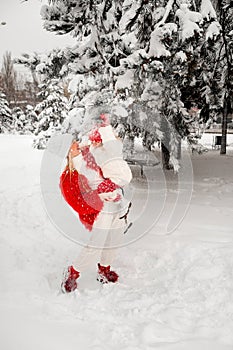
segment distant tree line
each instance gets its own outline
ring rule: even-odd
[[[40,55],[36,54],[23,54],[21,58],[13,60],[10,52],[6,52],[3,58],[3,62],[0,74],[0,133],[8,133],[31,134],[35,135],[33,146],[40,149],[45,148],[48,140],[54,131],[58,130],[67,116],[67,97],[68,93],[66,84],[58,78],[58,67],[56,63],[52,61],[50,69],[46,68]],[[26,67],[28,73],[23,76],[19,75],[17,71],[14,67],[14,64],[21,64]],[[49,56],[53,56],[56,60],[56,54],[52,52],[45,58],[49,60]]]
[[[3,57],[2,66],[0,72],[0,88],[2,92],[4,92],[10,108],[19,107],[24,110],[27,105],[35,106],[38,101],[38,91],[39,91],[38,87],[39,83],[37,78],[36,78],[34,73],[31,77],[25,75],[23,76],[18,73],[14,67],[15,61],[13,60],[10,52],[6,52]]]

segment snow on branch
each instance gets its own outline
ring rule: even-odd
[[[163,42],[163,39],[167,36],[171,37],[172,33],[177,31],[177,25],[173,23],[167,23],[162,26],[163,27],[155,28],[154,30],[151,34],[150,43],[150,48],[148,54],[150,56],[156,57],[158,58],[164,56],[170,56],[170,52],[165,46]]]
[[[164,15],[163,16],[162,20],[157,23],[155,27],[156,30],[158,28],[165,23],[168,17],[170,12],[172,9],[173,3],[174,5],[175,0],[169,0],[166,6]]]
[[[130,8],[126,10],[124,14],[123,14],[121,19],[119,23],[119,27],[121,32],[123,33],[126,29],[130,22],[132,22],[135,17],[137,14],[137,12],[141,5],[141,4],[136,2],[132,4]],[[125,2],[123,5],[123,9],[124,7]]]
[[[206,34],[206,40],[210,39],[214,39],[220,34],[221,28],[220,24],[216,21],[215,21],[211,23],[207,29]]]
[[[200,32],[201,30],[197,23],[201,22],[203,18],[201,14],[197,12],[189,10],[188,5],[183,3],[184,4],[181,4],[179,9],[176,12],[176,16],[178,17],[180,26],[181,34],[181,40],[184,41],[189,38],[193,36],[195,32]]]
[[[131,89],[134,83],[134,71],[133,69],[129,69],[122,75],[118,76],[115,86],[116,91],[122,89],[127,89],[125,88]]]
[[[201,4],[200,13],[202,14],[203,18],[206,18],[208,20],[212,19],[216,19],[217,18],[215,10],[211,2],[211,0],[202,0]]]
[[[126,58],[121,59],[120,61],[122,66],[129,67],[133,67],[137,66],[142,63],[144,59],[148,59],[149,57],[145,50],[144,49],[140,49],[131,54]]]

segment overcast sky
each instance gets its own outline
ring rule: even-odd
[[[63,36],[58,36],[53,33],[49,33],[43,29],[43,23],[40,16],[40,10],[42,5],[46,3],[46,0],[29,0],[26,2],[22,2],[22,0],[0,0],[0,22],[6,22],[6,25],[0,25],[0,64],[2,61],[2,57],[5,51],[11,51],[13,57],[18,57],[20,54],[25,52],[30,53],[35,51],[40,52],[44,52],[57,47],[63,47],[71,45],[74,41],[69,35]]]

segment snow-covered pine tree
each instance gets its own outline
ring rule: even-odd
[[[27,120],[25,114],[21,108],[19,107],[14,107],[12,110],[12,115],[14,122],[14,132],[20,134],[27,134],[26,128],[27,122]]]
[[[229,0],[214,0],[216,8],[219,21],[221,25],[221,32],[220,41],[216,51],[216,63],[214,72],[213,76],[218,85],[219,89],[214,90],[215,94],[214,95],[216,103],[218,107],[218,111],[222,116],[222,138],[220,154],[226,154],[227,132],[227,117],[229,113],[232,113],[233,109],[233,50],[233,1]]]
[[[217,20],[216,13],[210,0],[203,0],[198,2],[180,1],[179,9],[175,11],[178,19],[178,44],[171,61],[174,73],[170,76],[176,77],[176,83],[171,91],[174,93],[175,89],[179,95],[180,102],[178,108],[179,113],[173,113],[174,119],[173,124],[178,133],[182,138],[186,136],[192,148],[201,153],[203,147],[198,143],[202,133],[213,119],[210,97],[212,86],[210,75],[213,71],[215,63],[215,55],[213,55],[213,47],[219,39],[220,26]],[[176,66],[177,59],[181,62]]]
[[[76,75],[70,85],[70,89],[72,93],[70,104],[72,117],[77,110],[78,115],[88,114],[88,110],[93,104],[112,105],[114,97],[114,77],[118,72],[121,57],[122,58],[127,56],[121,49],[122,41],[119,35],[119,22],[121,15],[122,0],[108,1],[110,0],[99,1],[95,0],[90,2],[80,1],[68,1],[56,0],[50,2],[50,6],[43,6],[41,12],[45,28],[58,34],[65,34],[70,33],[76,40],[76,44],[73,48],[66,50],[67,66],[68,70]],[[75,132],[81,121],[75,121],[75,118],[71,118],[70,128]]]
[[[144,125],[150,124],[149,132],[146,131],[146,138],[144,142],[150,146],[151,140],[158,138],[158,130],[163,132],[162,144],[166,142],[166,148],[172,155],[171,160],[176,169],[178,165],[176,159],[179,154],[179,144],[181,138],[187,137],[194,147],[196,141],[192,136],[191,132],[195,127],[198,120],[192,120],[188,112],[189,107],[186,100],[187,94],[182,96],[182,92],[187,90],[189,84],[193,86],[189,98],[194,100],[196,96],[202,96],[204,77],[201,85],[195,84],[195,75],[200,75],[201,62],[208,58],[208,51],[207,40],[215,39],[219,31],[219,25],[216,19],[216,14],[210,0],[196,1],[181,0],[177,1],[168,1],[160,1],[156,5],[151,1],[138,2],[137,4],[125,1],[123,8],[123,13],[121,21],[122,29],[126,35],[131,35],[132,30],[135,35],[134,45],[135,51],[122,61],[127,62],[126,69],[131,69],[131,77],[137,81],[136,89],[131,88],[131,93],[138,94],[137,104],[141,105],[145,102],[148,109],[154,97],[157,102],[148,114],[148,124],[144,120]],[[195,74],[192,72],[192,68],[199,59],[199,71],[194,68]],[[156,127],[152,127],[151,120],[156,118]],[[139,121],[132,118],[135,124],[140,125]],[[164,165],[169,168],[169,163]],[[203,49],[205,45],[205,56]],[[154,84],[156,87],[151,88]],[[206,105],[202,104],[201,108]]]
[[[13,128],[14,128],[13,123],[13,119],[11,114],[11,110],[9,107],[8,101],[6,99],[6,95],[2,92],[0,90],[0,133],[8,133],[12,132]]]
[[[12,113],[13,123],[14,127],[13,128],[15,133],[26,135],[27,134],[33,134],[37,127],[38,122],[38,118],[35,112],[33,107],[29,105],[27,105],[24,112],[20,107],[15,107],[12,109]]]
[[[64,55],[64,51],[62,50],[55,49],[46,54],[24,54],[16,60],[18,64],[21,64],[30,69],[35,87],[40,80],[41,84],[39,86],[40,91],[37,95],[38,102],[34,109],[29,106],[26,110],[27,120],[31,122],[26,129],[33,133],[37,136],[33,143],[34,147],[42,149],[45,148],[48,140],[51,136],[53,131],[59,130],[67,115],[67,91],[65,91],[67,83],[64,78],[67,72],[66,73],[67,66],[63,64],[67,61]]]
[[[220,115],[223,115],[223,124],[221,153],[225,154],[226,147],[227,116],[232,110],[231,104],[233,93],[232,83],[233,77],[233,25],[232,21],[233,15],[233,5],[232,1],[206,0],[201,2],[201,12],[203,19],[203,27],[206,35],[202,35],[195,44],[196,48],[191,56],[188,57],[189,63],[189,74],[186,79],[184,86],[182,90],[183,98],[188,102],[187,107],[191,99],[201,110],[199,114],[199,125],[208,125]]]
[[[40,78],[40,80],[49,79],[53,79],[55,78],[60,79],[64,77],[67,73],[67,69],[66,62],[67,64],[66,50],[58,49],[53,49],[53,50],[47,53],[48,54],[43,54],[39,55],[37,64],[34,66],[34,70]]]
[[[61,125],[67,116],[67,100],[64,95],[62,87],[59,84],[59,79],[51,79],[40,85],[40,96],[43,101],[36,105],[35,111],[38,115],[38,123],[35,132],[36,137],[33,143],[34,148],[43,149],[47,146],[46,145],[48,140],[54,132],[61,129]]]
[[[200,12],[202,16],[201,31],[191,38],[192,51],[185,51],[187,66],[187,73],[184,78],[181,89],[182,93],[182,99],[185,103],[185,107],[190,111],[188,118],[188,120],[193,122],[191,127],[197,128],[194,126],[202,125],[202,133],[205,127],[215,118],[215,103],[213,99],[213,91],[217,88],[216,81],[214,81],[213,73],[215,69],[217,57],[216,51],[220,41],[220,25],[217,19],[216,13],[210,0],[200,2]],[[200,111],[197,113],[192,113],[196,109]]]
[[[77,88],[72,100],[73,107],[86,106],[90,103],[95,103],[95,96],[103,91],[107,93],[112,107],[118,112],[117,103],[121,107],[124,116],[118,115],[120,124],[131,139],[135,136],[142,135],[144,144],[149,148],[154,141],[162,138],[161,128],[164,124],[162,119],[166,118],[169,126],[169,150],[172,154],[173,165],[177,168],[176,163],[178,138],[188,136],[192,142],[191,131],[195,124],[189,116],[185,105],[186,101],[182,99],[182,92],[189,82],[190,66],[197,51],[202,54],[201,48],[208,37],[208,31],[212,33],[219,28],[211,0],[161,0],[157,1],[147,0],[129,1],[111,0],[95,0],[90,2],[67,0],[52,0],[49,5],[42,8],[42,14],[45,28],[59,34],[71,33],[77,40],[77,45],[66,52],[69,59],[68,68],[77,75]],[[200,89],[196,83],[195,89]]]
[[[26,107],[25,114],[27,122],[26,129],[27,133],[29,133],[34,134],[34,133],[37,128],[38,121],[38,117],[34,110],[34,107],[30,105],[27,105]]]

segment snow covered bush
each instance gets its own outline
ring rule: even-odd
[[[64,96],[62,87],[59,84],[59,80],[55,79],[52,79],[40,85],[40,96],[43,101],[36,105],[35,111],[38,116],[38,120],[37,127],[35,133],[36,137],[33,144],[35,148],[41,149],[45,148],[48,140],[54,132],[61,129],[61,125],[67,116],[67,109],[68,111],[67,102],[67,98]]]
[[[11,114],[11,110],[7,101],[6,98],[5,94],[0,91],[0,133],[10,133],[13,129],[14,128],[13,123],[13,119]]]
[[[33,134],[37,128],[38,121],[38,117],[35,111],[33,106],[29,105],[26,106],[25,114],[27,121],[26,129],[28,133],[32,133]]]
[[[19,107],[14,107],[12,110],[12,115],[14,122],[14,132],[18,133],[19,134],[26,134],[28,133],[27,128],[28,125],[26,116],[22,109]]]

